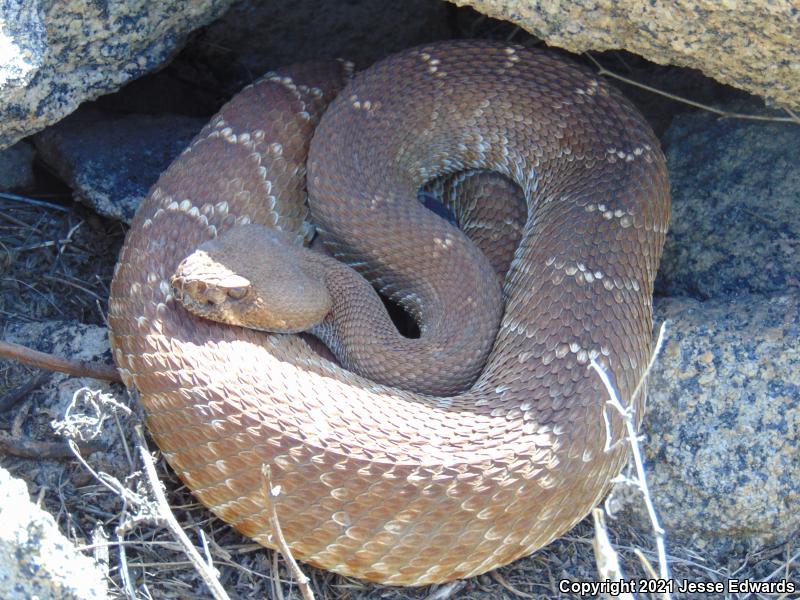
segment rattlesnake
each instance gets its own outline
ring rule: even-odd
[[[648,124],[618,92],[584,69],[544,52],[488,41],[453,41],[414,48],[383,60],[350,80],[316,126],[325,108],[350,76],[343,62],[303,65],[273,72],[232,98],[161,177],[137,212],[116,269],[109,304],[112,349],[126,385],[138,388],[152,434],[173,468],[205,505],[244,534],[275,548],[262,491],[262,465],[268,465],[280,491],[276,511],[294,557],[336,572],[391,584],[416,585],[476,575],[536,550],[568,530],[600,501],[627,458],[620,415],[606,408],[607,391],[588,363],[597,359],[641,420],[644,397],[630,398],[643,373],[650,349],[653,284],[670,213],[666,164]],[[390,222],[386,214],[421,214],[413,191],[431,179],[469,169],[490,169],[514,181],[526,196],[529,212],[504,284],[505,309],[485,366],[467,391],[441,398],[380,385],[322,358],[299,337],[218,324],[189,314],[176,300],[171,280],[178,264],[201,244],[237,227],[255,222],[282,230],[297,243],[308,234],[304,193],[306,152],[315,129],[308,169],[313,216],[334,242],[333,248],[411,309],[424,310],[414,291],[428,276],[463,271],[449,251],[467,244],[432,215],[435,240],[418,238],[419,228]],[[469,289],[447,298],[447,303],[466,299]]]

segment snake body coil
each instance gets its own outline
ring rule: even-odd
[[[151,432],[173,468],[204,504],[247,536],[273,548],[260,468],[266,463],[281,491],[276,511],[294,557],[340,573],[391,584],[416,585],[473,576],[537,550],[572,527],[600,501],[627,458],[622,418],[606,406],[606,388],[588,364],[594,357],[610,375],[623,400],[642,414],[644,394],[631,398],[648,359],[651,338],[652,288],[670,215],[666,164],[648,125],[619,93],[586,71],[546,53],[494,42],[446,42],[401,52],[356,76],[319,119],[347,78],[343,65],[303,66],[268,75],[233,98],[161,177],[137,212],[115,273],[109,304],[112,349],[127,386],[139,389]],[[468,391],[447,397],[426,396],[373,383],[318,356],[302,339],[218,324],[189,315],[174,299],[170,280],[179,262],[202,243],[237,225],[259,222],[303,237],[305,162],[313,133],[308,181],[313,217],[334,239],[342,255],[402,299],[404,282],[460,269],[448,261],[449,238],[424,239],[422,228],[393,226],[392,215],[417,211],[400,202],[400,189],[414,189],[434,178],[469,169],[489,169],[513,180],[527,197],[528,215],[504,285],[505,311],[486,365]]]

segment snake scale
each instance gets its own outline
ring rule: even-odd
[[[342,574],[390,584],[417,585],[476,575],[537,550],[568,530],[601,500],[628,457],[621,417],[606,406],[607,392],[589,363],[593,357],[607,370],[622,399],[643,416],[644,392],[631,397],[648,361],[651,340],[652,288],[669,219],[669,195],[665,161],[650,127],[620,93],[586,70],[545,52],[490,41],[452,41],[414,48],[388,58],[355,76],[340,62],[296,66],[272,72],[231,99],[159,179],[138,210],[116,268],[108,307],[113,354],[126,385],[138,389],[153,437],[180,478],[218,516],[263,545],[275,548],[262,491],[262,465],[268,465],[281,494],[275,501],[283,533],[296,558]],[[471,253],[459,232],[421,237],[439,217],[421,214],[413,192],[430,180],[472,169],[491,170],[517,183],[529,207],[502,291],[506,306],[484,367],[468,390],[438,397],[378,384],[322,357],[297,335],[268,333],[214,322],[191,315],[176,300],[171,281],[177,265],[201,244],[244,225],[261,224],[281,230],[297,244],[307,235],[306,159],[310,146],[308,185],[312,215],[348,259],[406,305],[427,310],[403,285],[426,286],[425,277],[475,277],[454,248]],[[470,303],[471,290],[462,289],[447,302]],[[385,215],[411,216],[412,222],[398,225]],[[402,368],[413,372],[416,357],[410,356]]]

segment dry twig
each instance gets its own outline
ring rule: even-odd
[[[121,378],[115,366],[78,360],[68,359],[42,352],[17,344],[0,340],[0,357],[17,361],[30,366],[46,369],[52,371],[57,371],[80,377],[91,377],[97,379],[114,382],[120,382]]]
[[[670,575],[666,552],[665,533],[659,522],[647,484],[642,453],[640,448],[633,403],[634,399],[640,391],[660,351],[664,341],[666,323],[662,323],[655,346],[645,370],[631,397],[631,405],[627,407],[623,406],[618,392],[607,373],[593,356],[589,364],[598,374],[607,390],[608,396],[607,404],[615,409],[623,418],[627,433],[627,439],[631,448],[636,470],[636,478],[618,478],[617,481],[630,484],[640,491],[644,500],[654,533],[659,561],[659,574],[661,579],[668,580]],[[665,600],[669,600],[670,594],[666,592],[662,595]]]
[[[69,208],[64,206],[45,201],[6,192],[0,192],[0,199],[17,203],[46,208],[62,212],[69,212]]]
[[[26,458],[41,459],[66,459],[72,457],[72,452],[67,444],[61,441],[41,441],[22,436],[16,436],[4,431],[0,431],[0,450],[3,454]],[[97,448],[85,448],[91,451]]]
[[[24,383],[11,390],[0,398],[0,412],[4,412],[9,410],[15,406],[28,395],[37,389],[49,378],[49,372],[40,371]]]

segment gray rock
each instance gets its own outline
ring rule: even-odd
[[[107,598],[107,588],[105,579],[93,560],[79,553],[71,542],[61,534],[52,516],[31,502],[26,485],[22,480],[15,478],[0,466],[0,597],[10,600],[30,598],[75,600]]]
[[[672,64],[694,68],[717,80],[763,96],[774,103],[800,108],[800,47],[797,43],[800,10],[794,0],[778,0],[750,2],[706,2],[698,0],[681,2],[643,2],[639,0],[553,0],[546,2],[531,2],[527,0],[450,0],[458,5],[468,5],[491,17],[510,21],[550,44],[578,53],[590,50],[625,49],[660,64]]]
[[[800,127],[779,123],[752,122],[731,119],[721,120],[707,112],[677,116],[665,139],[673,199],[670,229],[661,265],[657,290],[661,295],[687,295],[703,299],[738,293],[770,293],[800,286],[800,212],[798,202],[800,189]]]
[[[83,361],[112,364],[107,328],[70,321],[52,321],[37,322],[11,322],[4,326],[2,339],[57,356]],[[36,404],[36,411],[29,415],[19,433],[28,437],[49,441],[64,440],[53,431],[52,421],[61,419],[79,389],[87,387],[110,394],[112,390],[111,384],[88,377],[80,377],[54,372],[38,389],[41,395]],[[95,459],[107,454],[114,456],[121,454],[114,428],[98,431],[94,446],[99,449],[94,452]],[[46,476],[51,473],[44,473],[45,477],[36,483],[50,486],[56,482],[47,481]],[[61,474],[64,465],[58,464],[54,466]],[[32,474],[35,469],[26,471],[26,477]],[[7,461],[4,466],[11,468]]]
[[[71,0],[67,2],[51,2],[43,0],[7,0],[0,5],[0,30],[4,60],[0,66],[0,148],[9,146],[19,139],[61,119],[76,109],[80,103],[118,89],[125,83],[160,66],[180,48],[189,32],[219,16],[232,0],[170,0],[163,2],[150,2],[146,0],[127,0],[123,2],[95,2],[91,0]]]
[[[32,186],[34,182],[33,167],[33,161],[35,154],[34,148],[29,144],[25,142],[20,142],[12,146],[0,151],[0,191],[7,191],[25,188]]]
[[[672,540],[684,542],[720,558],[735,549],[783,542],[800,528],[800,318],[800,247],[800,216],[796,207],[800,180],[800,130],[790,125],[719,119],[705,112],[678,116],[664,138],[673,194],[673,214],[656,289],[664,297],[656,302],[657,318],[670,320],[667,343],[649,381],[648,407],[643,426],[647,439],[648,479],[661,520]],[[645,519],[639,499],[630,502],[641,519]],[[742,111],[742,105],[724,107]]]
[[[130,222],[138,205],[157,178],[187,145],[207,120],[177,115],[111,117],[101,112],[90,109],[81,109],[61,122],[36,135],[34,139],[41,156],[72,188],[76,199],[86,203],[102,215]]]
[[[696,547],[721,556],[738,544],[770,544],[783,541],[800,526],[800,316],[800,294],[793,292],[773,296],[741,295],[733,299],[701,301],[685,298],[664,299],[656,304],[658,319],[669,319],[667,342],[649,380],[647,410],[643,425],[647,440],[648,481],[663,524],[671,539],[691,542]],[[641,502],[635,499],[632,504],[641,513]]]

